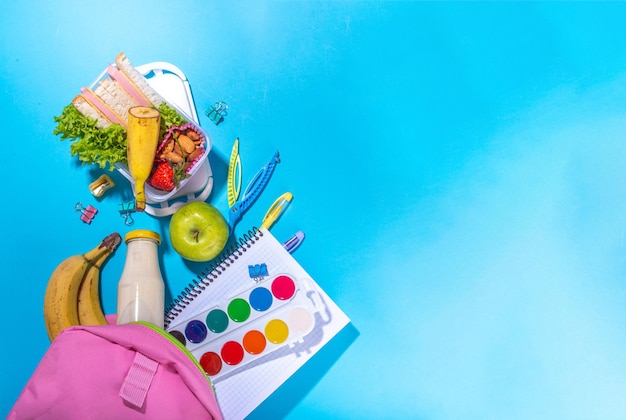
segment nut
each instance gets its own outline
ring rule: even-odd
[[[170,139],[163,147],[159,153],[157,157],[163,159],[167,159],[166,155],[174,150],[174,140]]]
[[[183,157],[179,154],[173,151],[174,152],[169,152],[164,155],[164,158],[169,160],[174,163],[179,163],[183,161]]]
[[[196,150],[196,146],[194,142],[187,136],[182,134],[178,136],[178,142],[181,148],[184,150],[185,154],[187,154],[191,153]]]
[[[201,140],[200,136],[194,131],[190,129],[188,129],[185,134],[186,134],[187,138],[188,136],[192,141],[196,142]]]
[[[169,152],[173,150],[174,146],[174,140],[172,139],[170,139],[164,146],[162,150],[164,152]]]
[[[191,163],[201,156],[203,152],[203,149],[201,148],[196,148],[195,150],[190,153],[187,157],[187,162]]]
[[[172,152],[178,154],[182,156],[184,154],[183,151],[183,150],[179,142],[175,140]]]

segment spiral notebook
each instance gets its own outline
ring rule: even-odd
[[[247,416],[276,390],[348,324],[350,320],[295,259],[267,229],[258,230],[254,228],[243,236],[210,267],[189,284],[167,311],[165,329],[180,340],[198,360],[211,379],[225,420],[240,419]]]

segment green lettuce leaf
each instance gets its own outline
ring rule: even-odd
[[[85,116],[78,111],[72,104],[65,106],[60,116],[55,116],[54,119],[57,125],[52,134],[60,135],[60,140],[71,140],[70,150],[71,156],[77,156],[82,164],[96,164],[101,168],[107,168],[112,171],[116,163],[127,163],[126,154],[126,130],[118,124],[113,124],[105,129],[96,128],[96,120]]]
[[[161,134],[161,138],[163,138],[170,127],[183,125],[188,122],[174,109],[164,102],[159,105],[158,109],[161,114],[161,128],[160,126]]]

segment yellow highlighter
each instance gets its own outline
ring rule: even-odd
[[[275,200],[275,201],[270,207],[267,212],[263,219],[260,229],[264,228],[268,229],[279,219],[282,214],[286,209],[290,203],[293,197],[292,193],[286,192]]]

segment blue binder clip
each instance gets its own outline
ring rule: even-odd
[[[208,118],[212,121],[217,125],[221,123],[224,119],[227,114],[228,104],[224,102],[220,101],[221,102],[216,102],[213,106],[209,107],[205,112]]]
[[[134,201],[131,201],[127,203],[121,203],[119,212],[121,217],[123,218],[126,225],[129,226],[133,224],[134,222],[133,217],[132,219],[132,214],[135,210],[134,205]]]
[[[267,266],[264,262],[260,264],[248,265],[249,277],[257,282],[263,279],[264,277],[268,276],[268,271]]]

